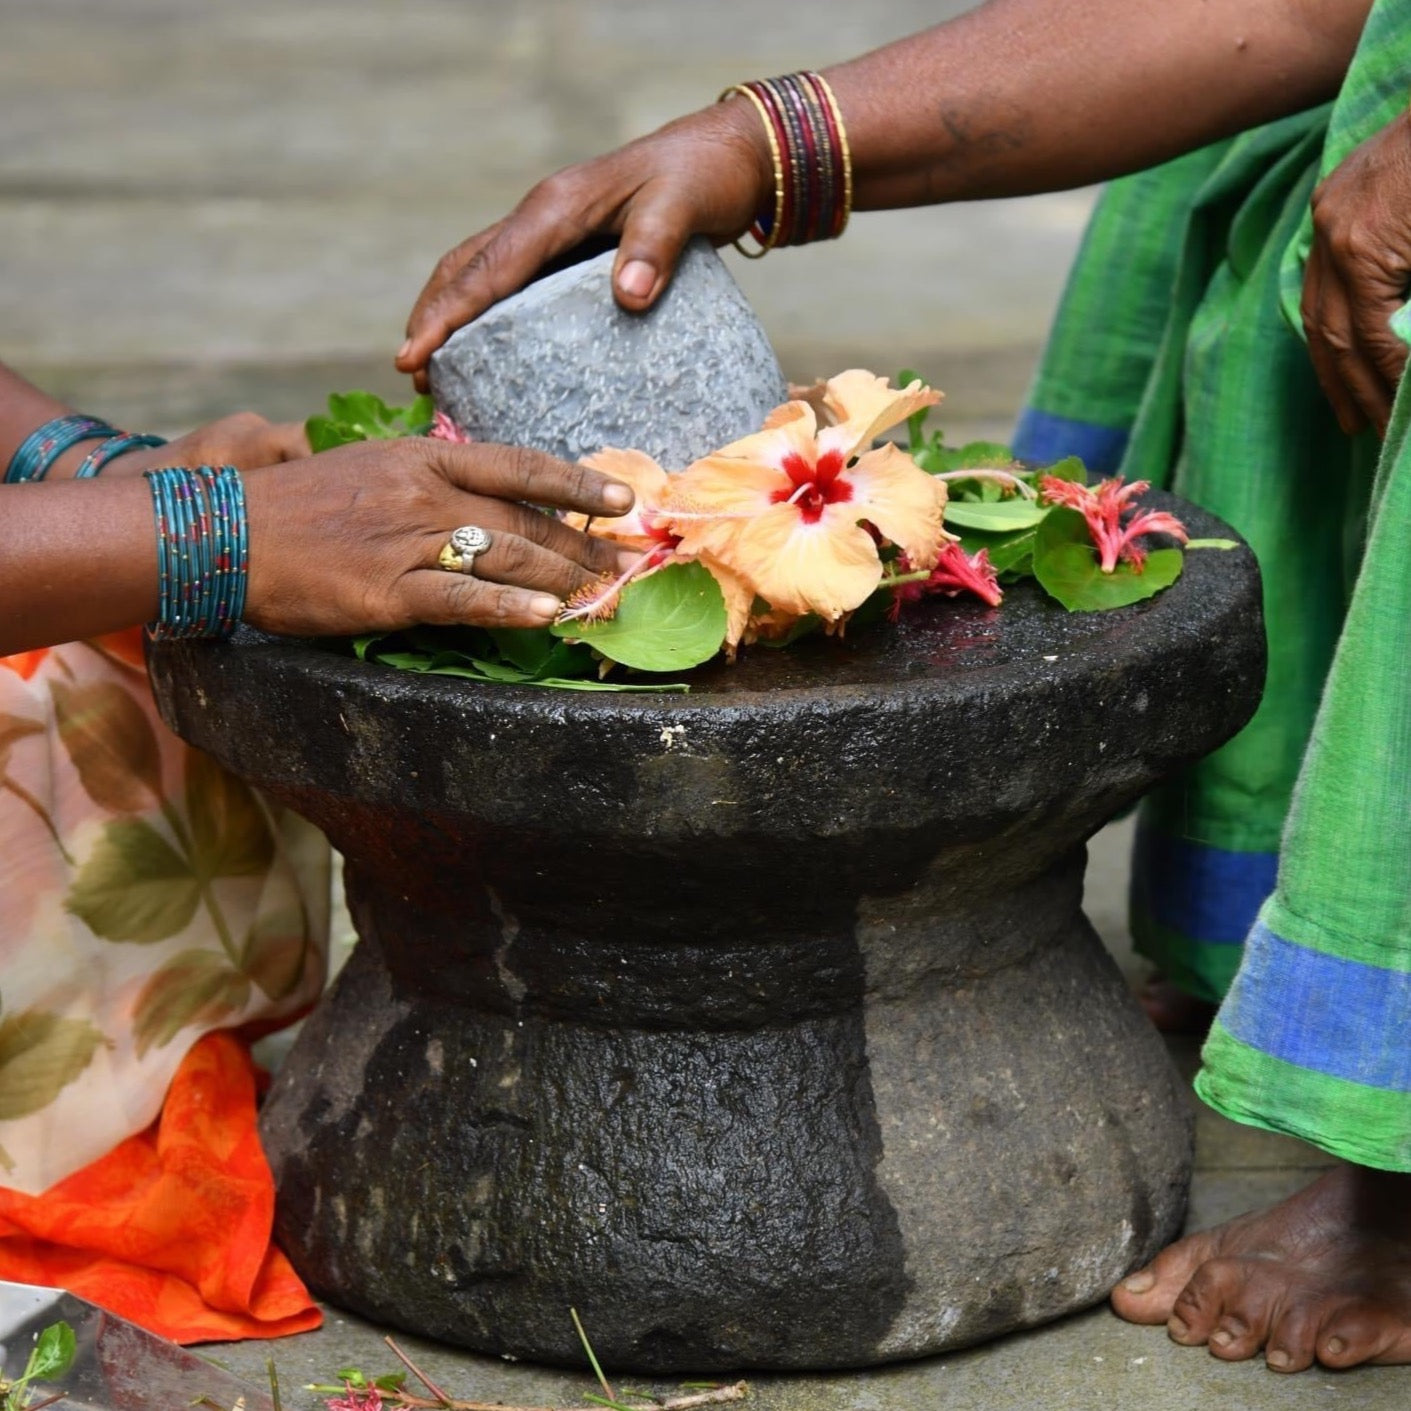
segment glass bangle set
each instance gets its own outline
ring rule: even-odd
[[[66,414],[43,424],[27,436],[12,456],[3,478],[5,484],[42,482],[58,458],[78,443],[92,440],[100,442],[83,460],[75,472],[75,479],[95,478],[110,461],[133,449],[165,445],[164,438],[152,435],[123,433],[103,420],[78,414]]]
[[[248,570],[249,537],[243,482],[234,466],[162,469],[144,472],[152,493],[157,530],[159,582],[159,616],[150,629],[156,639],[228,636],[243,616]]]
[[[248,574],[249,534],[243,482],[236,468],[227,466],[149,470],[144,473],[150,487],[156,524],[159,584],[158,618],[149,628],[156,638],[224,637],[230,633],[243,615]],[[102,419],[69,413],[43,424],[25,438],[13,455],[2,479],[5,484],[40,483],[60,456],[83,441],[98,441],[76,469],[74,479],[95,479],[110,461],[131,450],[167,444],[160,436],[120,432]]]
[[[754,106],[764,126],[771,153],[775,185],[772,211],[762,212],[750,228],[759,248],[753,251],[736,242],[743,253],[755,259],[774,248],[839,237],[847,225],[852,203],[851,157],[841,112],[828,81],[816,72],[803,72],[734,85],[721,95],[722,100],[738,94]]]

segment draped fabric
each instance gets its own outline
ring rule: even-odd
[[[209,1113],[251,1087],[250,1071],[228,1055],[193,1088],[187,1067],[205,1034],[227,1030],[247,1035],[280,1027],[311,1007],[325,976],[329,854],[322,836],[180,742],[159,719],[144,669],[139,631],[0,659],[0,1187],[0,1207],[13,1227],[0,1241],[0,1278],[23,1278],[48,1269],[55,1283],[89,1292],[117,1283],[84,1274],[85,1261],[129,1258],[91,1236],[91,1227],[164,1191],[175,1230],[188,1223],[194,1258],[221,1261],[222,1253],[201,1241],[249,1238],[250,1224],[197,1221],[195,1199],[178,1199],[162,1154],[178,1153],[188,1173],[203,1140],[212,1170],[230,1160],[230,1187],[258,1203],[273,1201],[268,1171],[258,1178],[252,1094],[246,1116],[216,1124]],[[167,1094],[185,1073],[188,1122],[174,1117]],[[44,1254],[20,1254],[22,1230],[47,1244]],[[180,1318],[161,1316],[162,1330],[180,1336]],[[192,1091],[201,1093],[206,1115],[194,1121]],[[232,1336],[213,1332],[196,1317],[192,1335]],[[77,1216],[85,1201],[94,1204],[87,1222]],[[136,1158],[154,1142],[157,1156]],[[124,1315],[155,1325],[126,1306]]]
[[[1400,546],[1411,516],[1411,407],[1403,389],[1386,443],[1342,435],[1315,378],[1297,315],[1303,265],[1312,239],[1308,203],[1317,181],[1402,109],[1411,90],[1411,0],[1377,0],[1342,91],[1335,103],[1267,125],[1110,186],[1099,202],[1017,434],[1016,451],[1037,461],[1081,453],[1099,432],[1108,448],[1104,467],[1172,489],[1215,512],[1246,536],[1261,562],[1271,665],[1258,713],[1232,741],[1150,796],[1140,810],[1130,917],[1137,946],[1189,992],[1223,1002],[1196,1088],[1230,1117],[1293,1134],[1362,1164],[1411,1170],[1411,1072],[1405,1040],[1411,1013],[1411,693],[1404,639],[1411,616],[1411,559]]]

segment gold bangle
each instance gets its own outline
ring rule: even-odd
[[[853,198],[853,175],[850,149],[841,108],[829,82],[822,74],[814,72],[814,76],[829,101],[838,132],[842,155],[844,179],[844,191],[841,217],[836,227],[835,238],[841,235],[846,227],[851,214]]]
[[[740,237],[732,243],[745,258],[760,259],[776,246],[781,236],[785,196],[784,189],[784,166],[778,141],[771,118],[763,102],[753,90],[744,85],[733,85],[722,91],[717,101],[723,101],[737,93],[746,97],[754,106],[764,127],[772,158],[775,186],[774,216],[772,226],[766,238],[760,240],[760,248],[756,250],[746,248]]]

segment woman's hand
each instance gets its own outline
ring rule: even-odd
[[[610,154],[567,169],[536,185],[508,217],[465,241],[443,256],[417,301],[407,324],[408,339],[395,359],[398,369],[413,374],[418,390],[426,390],[426,361],[451,333],[530,281],[545,264],[597,233],[621,235],[614,271],[614,290],[620,305],[635,312],[649,308],[669,282],[684,244],[695,233],[723,241],[743,235],[773,189],[772,162],[760,119],[751,105],[736,98],[677,121]]]
[[[191,467],[232,465],[243,471],[310,456],[310,448],[302,423],[274,424],[254,412],[234,414],[198,428],[164,446],[139,448],[116,458],[102,471],[105,478],[139,475],[150,469],[175,466]],[[78,459],[91,448],[92,443],[80,443]]]
[[[250,562],[245,620],[272,633],[329,635],[392,630],[426,623],[538,628],[552,621],[565,597],[602,574],[619,569],[619,550],[601,538],[590,538],[530,506],[541,505],[597,516],[619,516],[633,504],[628,487],[582,465],[568,465],[539,452],[485,444],[458,445],[425,438],[351,444],[276,468],[253,470],[244,476],[249,513]],[[442,570],[437,561],[454,528],[474,524],[491,532],[492,545],[475,559],[473,575]]]
[[[1390,316],[1407,300],[1411,281],[1411,118],[1404,114],[1352,152],[1315,190],[1312,203],[1315,238],[1305,274],[1302,315],[1316,372],[1344,432],[1353,433],[1370,423],[1384,434],[1397,387],[1408,357],[1408,347],[1388,328]]]

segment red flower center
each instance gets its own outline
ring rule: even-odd
[[[781,464],[791,483],[790,488],[777,490],[771,497],[773,503],[788,502],[796,505],[805,523],[816,523],[828,505],[847,502],[853,498],[852,484],[841,476],[847,462],[841,451],[829,450],[819,457],[816,465],[812,465],[798,453],[790,453]]]

